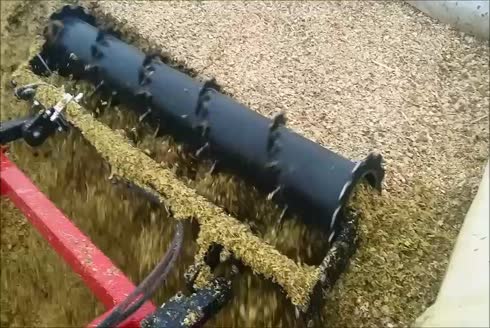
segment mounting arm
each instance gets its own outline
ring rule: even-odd
[[[33,147],[41,145],[46,139],[57,131],[66,131],[69,125],[64,117],[62,112],[69,102],[73,100],[77,102],[82,98],[83,94],[79,93],[76,97],[67,93],[56,105],[46,108],[38,102],[34,102],[43,108],[41,111],[34,115],[25,118],[12,120],[4,122],[0,122],[0,146],[19,139],[23,139],[28,144]],[[21,87],[16,89],[15,93],[18,98],[26,100],[24,96],[25,92],[36,89],[29,86],[29,88]]]

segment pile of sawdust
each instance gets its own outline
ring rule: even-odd
[[[361,225],[363,238],[357,258],[332,294],[325,310],[327,324],[335,326],[355,326],[408,325],[434,299],[456,233],[478,185],[481,167],[488,156],[489,59],[487,46],[435,22],[402,3],[323,2],[303,3],[240,2],[154,3],[99,2],[99,12],[120,23],[124,20],[127,28],[136,32],[138,42],[145,37],[154,45],[159,44],[175,58],[203,76],[215,76],[226,91],[242,102],[266,115],[277,113],[279,105],[286,108],[291,128],[351,158],[360,158],[371,148],[377,148],[386,158],[388,170],[385,193],[368,207]],[[32,152],[15,148],[26,156],[21,161],[52,196],[67,209],[73,207],[56,191],[63,179],[60,175],[57,187],[36,171]],[[116,214],[106,207],[120,204],[104,197],[112,192],[106,187],[93,189],[98,183],[86,175],[87,185],[107,202],[96,207],[98,217],[110,221]],[[103,250],[132,270],[126,254],[112,255],[119,252],[106,230],[92,233],[91,237],[105,244]],[[73,206],[74,220],[86,217],[77,224],[96,225],[90,211]],[[53,164],[64,160],[47,158],[41,164],[45,172],[53,172]],[[124,228],[113,223],[114,234],[124,232]],[[132,200],[124,204],[129,211],[134,210]],[[61,154],[69,154],[71,147],[63,147]],[[75,190],[81,188],[75,182],[72,186]],[[78,167],[86,169],[86,162]]]

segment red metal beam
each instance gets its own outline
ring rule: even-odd
[[[0,153],[0,191],[2,195],[6,195],[23,213],[30,222],[74,271],[79,274],[85,283],[92,292],[104,305],[109,310],[125,299],[135,286],[88,238],[41,192],[37,188],[8,158],[1,150]],[[144,317],[155,310],[154,305],[148,302],[122,324],[121,327],[137,327]],[[108,313],[89,325],[92,326]]]

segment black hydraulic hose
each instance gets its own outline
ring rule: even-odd
[[[384,173],[381,156],[373,153],[360,161],[352,161],[303,137],[284,126],[284,116],[280,115],[271,120],[218,92],[211,83],[202,83],[160,61],[156,56],[146,55],[136,48],[104,32],[86,21],[62,12],[53,16],[46,35],[47,40],[41,54],[50,68],[65,76],[71,74],[76,78],[89,80],[108,95],[117,95],[117,100],[144,115],[150,121],[175,137],[194,147],[198,156],[210,156],[219,161],[222,167],[229,168],[252,181],[285,209],[295,209],[307,223],[313,223],[330,232],[330,238],[333,238],[338,219],[343,216],[343,208],[355,184],[363,177],[367,177],[370,184],[380,190]],[[34,71],[40,73],[45,70],[42,63],[34,58],[31,62]]]
[[[97,327],[100,328],[105,328],[114,327],[121,323],[140,308],[148,299],[150,299],[158,288],[165,280],[173,266],[181,250],[183,241],[183,224],[179,220],[176,224],[176,229],[174,237],[169,248],[162,259],[152,271],[131,294],[110,313]]]

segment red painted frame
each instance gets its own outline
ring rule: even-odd
[[[10,161],[4,152],[0,150],[0,195],[7,196],[63,259],[83,280],[86,285],[92,292],[104,305],[108,311],[117,304],[123,301],[130,292],[134,290],[135,286],[90,240],[87,236],[82,233],[23,173],[15,164]],[[138,327],[141,320],[156,309],[152,303],[147,302],[135,313],[120,325],[120,327]],[[92,328],[109,313],[107,312],[88,325]]]

